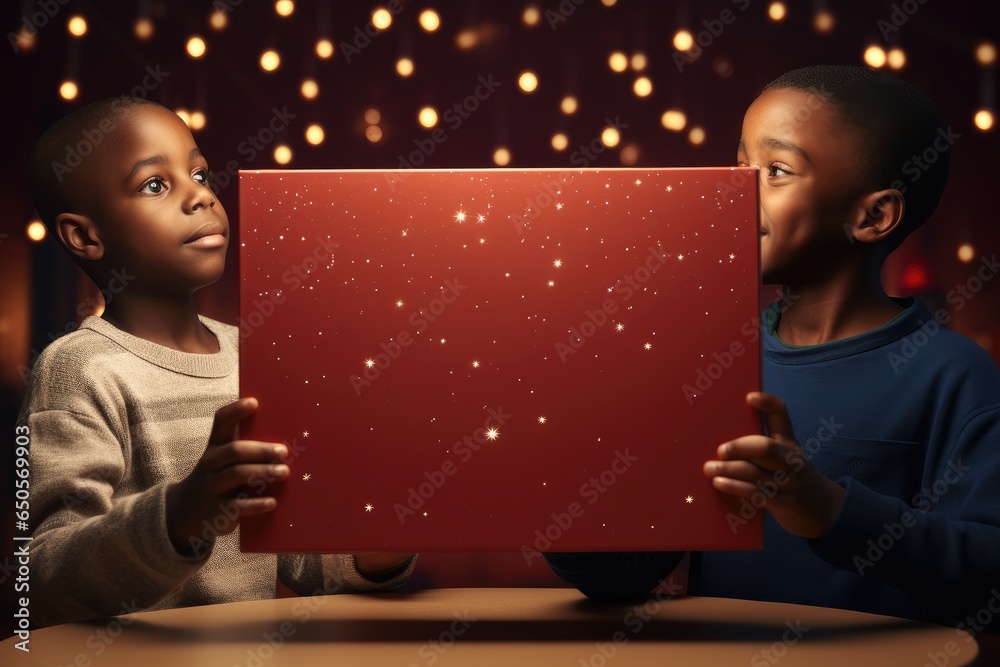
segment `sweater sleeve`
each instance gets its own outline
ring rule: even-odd
[[[406,584],[415,566],[416,556],[412,557],[378,581],[368,579],[357,568],[352,554],[283,554],[278,557],[278,576],[286,586],[300,595],[317,595],[359,592],[373,592],[393,590]]]
[[[1000,404],[984,407],[965,421],[953,447],[933,468],[933,474],[925,477],[924,486],[911,501],[881,494],[848,477],[837,481],[847,489],[843,504],[831,527],[822,538],[807,541],[815,553],[835,567],[875,579],[891,587],[924,600],[930,606],[946,610],[959,624],[987,605],[1000,583],[1000,493],[996,484],[1000,476]]]
[[[146,609],[167,595],[203,564],[210,550],[191,558],[178,554],[169,541],[165,523],[165,484],[158,484],[138,493],[123,495],[116,494],[125,474],[129,453],[126,435],[116,434],[115,400],[95,386],[79,386],[66,390],[67,383],[47,374],[48,366],[40,359],[34,370],[19,425],[27,427],[30,440],[30,525],[33,539],[29,544],[31,568],[30,608],[34,625],[49,625]]]
[[[683,558],[685,552],[595,552],[591,553],[545,553],[545,558],[556,575],[595,601],[612,602],[636,599],[645,596],[673,571]]]

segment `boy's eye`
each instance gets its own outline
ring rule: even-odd
[[[195,181],[203,185],[207,185],[210,179],[210,172],[206,169],[200,168],[191,175]]]
[[[780,176],[789,175],[792,173],[785,165],[775,164],[771,164],[768,169],[769,176],[773,177]]]
[[[153,177],[143,183],[139,190],[140,193],[157,195],[165,191],[166,187],[161,177]]]

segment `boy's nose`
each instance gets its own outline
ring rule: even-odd
[[[210,188],[201,185],[195,184],[191,193],[187,199],[186,204],[187,211],[192,213],[203,207],[213,208],[216,204],[214,194]]]

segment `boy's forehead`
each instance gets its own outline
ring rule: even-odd
[[[837,113],[827,98],[818,95],[814,92],[788,88],[766,90],[752,103],[745,113],[740,148],[752,149],[758,146],[751,145],[744,146],[744,141],[764,142],[772,138],[790,137],[827,136],[838,133]],[[752,141],[748,135],[755,135]]]
[[[196,144],[190,131],[181,119],[172,112],[157,106],[143,105],[122,116],[118,123],[118,129],[107,141],[108,156],[116,163],[116,167],[131,170],[135,161],[145,159],[155,155],[166,157],[180,155],[187,157]]]

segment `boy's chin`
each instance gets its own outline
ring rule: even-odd
[[[198,290],[214,284],[220,280],[224,274],[225,266],[223,262],[219,267],[213,267],[199,272],[196,276],[192,276],[191,284],[193,285],[193,290]]]

